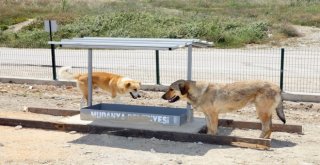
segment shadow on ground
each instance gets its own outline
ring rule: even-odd
[[[153,138],[149,139],[141,138],[123,137],[104,134],[89,134],[76,140],[69,142],[75,144],[83,144],[90,145],[103,146],[115,148],[119,148],[133,150],[147,151],[151,152],[162,153],[178,154],[198,156],[205,155],[209,150],[214,149],[223,149],[230,148],[230,146],[222,145],[203,144],[199,142],[192,143],[184,142],[177,142]]]
[[[272,139],[271,142],[271,147],[274,148],[278,148],[293,147],[297,145],[298,144],[289,141],[274,139]]]

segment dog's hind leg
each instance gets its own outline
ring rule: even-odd
[[[262,126],[262,131],[259,137],[262,138],[270,138],[272,132],[271,128],[272,124],[272,115],[266,114],[260,114],[260,116],[259,114]]]
[[[272,113],[274,109],[272,102],[273,101],[268,100],[264,100],[260,102],[256,102],[255,106],[256,104],[257,113],[261,122],[262,126],[262,131],[260,135],[260,138],[270,138],[272,131],[271,129],[272,125]]]
[[[82,103],[80,104],[82,104],[85,100],[87,104],[88,100],[88,89],[86,84],[81,82],[77,82],[77,86],[78,88],[81,92],[83,96],[81,100]]]

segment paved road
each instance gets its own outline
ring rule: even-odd
[[[268,49],[193,49],[193,67],[192,76],[194,80],[205,80],[217,82],[230,82],[248,79],[264,79],[279,83],[280,67],[280,48],[270,48]],[[93,65],[95,70],[100,70],[112,72],[128,76],[140,80],[145,83],[156,83],[155,51],[146,50],[93,50]],[[285,50],[284,91],[297,92],[320,93],[320,55],[319,48],[293,48]],[[49,49],[26,49],[0,48],[0,77],[22,77],[52,79],[51,62],[51,53]],[[180,49],[173,51],[160,51],[160,80],[162,84],[168,84],[178,79],[185,79],[187,74],[187,49]],[[75,71],[86,72],[87,60],[87,50],[56,49],[56,62],[57,66],[71,66],[75,67]]]

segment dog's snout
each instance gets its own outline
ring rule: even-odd
[[[165,100],[166,100],[166,96],[165,95],[167,94],[163,94],[161,98]]]

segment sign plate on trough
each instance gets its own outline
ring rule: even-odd
[[[81,109],[80,116],[81,120],[92,120],[90,121],[99,120],[108,120],[125,121],[141,123],[154,124],[158,124],[172,126],[179,126],[183,124],[187,121],[187,117],[188,113],[187,109],[179,108],[158,107],[146,106],[129,105],[117,104],[110,104],[102,103],[91,106],[87,107]]]

